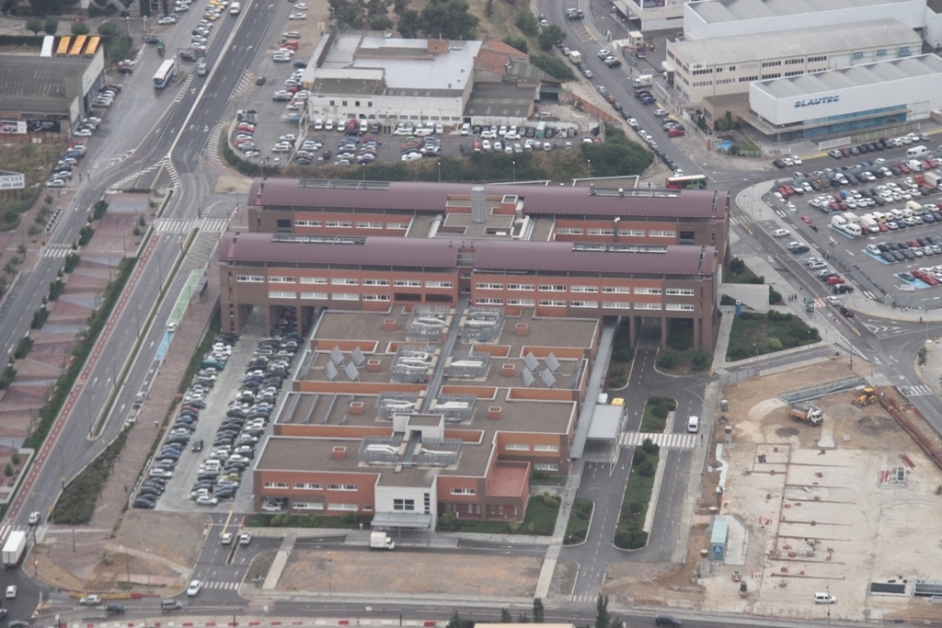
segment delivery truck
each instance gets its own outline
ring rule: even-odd
[[[820,426],[823,422],[823,412],[817,407],[812,404],[804,406],[790,406],[787,411],[790,417],[797,421],[805,422],[812,426]]]
[[[370,536],[370,549],[375,550],[379,549],[394,550],[395,548],[395,543],[385,532],[373,531]]]
[[[569,58],[571,62],[575,65],[579,65],[582,60],[581,52],[574,50],[569,53]]]
[[[14,567],[18,565],[26,549],[27,539],[25,531],[11,531],[2,549],[2,556],[3,562],[6,567]]]
[[[634,88],[649,86],[653,85],[653,75],[648,74],[644,74],[634,79],[632,83]]]
[[[926,183],[928,187],[937,189],[942,187],[942,174],[934,171],[927,171],[923,176]]]

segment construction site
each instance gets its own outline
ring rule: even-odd
[[[615,598],[630,590],[632,601],[718,612],[810,620],[938,621],[942,614],[942,540],[938,523],[942,517],[942,441],[892,386],[873,388],[866,383],[867,364],[853,372],[845,358],[831,357],[812,365],[728,385],[719,390],[714,435],[685,565],[668,571],[641,571],[637,564],[633,573],[612,568],[607,587]]]

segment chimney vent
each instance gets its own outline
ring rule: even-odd
[[[477,224],[482,224],[486,222],[487,215],[486,206],[485,189],[480,186],[472,187],[471,211],[472,217],[472,223]]]

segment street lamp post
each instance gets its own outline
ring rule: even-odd
[[[137,335],[139,338],[141,331],[141,327],[139,321],[139,311],[138,298],[135,296],[133,299],[135,306],[135,318],[137,330]]]
[[[108,347],[109,346],[111,350],[112,356],[113,383],[113,387],[116,387],[117,382],[116,361],[116,354],[114,346],[114,343],[109,343]]]
[[[332,576],[331,561],[330,552],[328,552],[327,556],[328,578],[329,596],[332,596]]]
[[[438,182],[441,183],[441,164],[440,160],[437,164],[438,174]]]
[[[587,178],[591,178],[591,160],[589,159],[587,159]]]
[[[512,163],[512,182],[515,182],[515,160],[513,160]]]

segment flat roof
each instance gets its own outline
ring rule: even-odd
[[[431,92],[435,95],[462,92],[472,78],[474,59],[481,47],[482,41],[447,41],[447,52],[441,53],[429,52],[429,39],[384,38],[384,36],[357,32],[345,32],[338,35],[319,68],[313,74],[315,84],[321,69],[382,69],[387,94],[394,95],[422,97]]]
[[[530,109],[537,97],[533,88],[519,88],[515,84],[503,83],[479,83],[475,84],[470,97],[464,109],[464,116],[491,116],[520,118],[529,117]]]
[[[797,2],[793,0],[705,0],[688,3],[688,7],[706,23],[710,24],[794,15],[830,11],[861,8],[879,5],[889,5],[909,2],[912,0],[801,0]]]
[[[622,196],[614,189],[563,186],[497,185],[466,183],[389,182],[307,180],[286,178],[256,179],[251,184],[248,204],[276,209],[300,209],[379,211],[399,211],[411,213],[442,213],[452,196],[470,196],[473,187],[484,187],[486,196],[517,195],[523,202],[524,213],[531,216],[558,216],[652,217],[656,218],[725,220],[728,192],[724,190],[626,190]]]
[[[40,57],[38,46],[35,55],[9,54],[0,54],[0,67],[4,68],[0,74],[0,110],[9,111],[68,115],[70,104],[77,94],[79,87],[78,79],[92,61],[89,57]]]
[[[797,96],[875,84],[886,84],[887,89],[892,89],[891,83],[895,81],[916,78],[924,78],[929,80],[929,84],[942,85],[942,58],[934,54],[916,56],[884,61],[792,77],[755,82],[754,87],[776,98]]]
[[[681,62],[686,63],[687,67],[699,66],[704,67],[791,57],[804,57],[846,51],[866,50],[883,46],[888,48],[907,44],[921,46],[921,38],[912,28],[895,19],[884,19],[845,25],[839,28],[830,25],[803,29],[696,40],[668,42]]]
[[[581,272],[613,274],[712,276],[714,269],[715,246],[672,245],[661,247],[655,252],[646,251],[643,247],[628,247],[624,250],[604,250],[580,243],[490,240],[484,239],[418,239],[391,237],[335,238],[299,238],[287,240],[279,234],[226,232],[220,245],[220,262],[232,265],[300,265],[362,268],[367,267],[393,268],[452,269],[457,267],[459,252],[474,248],[473,270],[481,272],[492,271]]]

